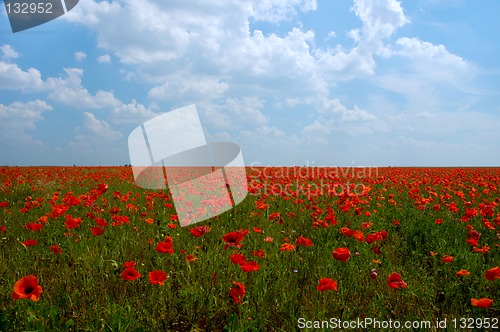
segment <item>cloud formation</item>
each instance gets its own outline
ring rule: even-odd
[[[211,137],[237,141],[243,148],[258,154],[259,148],[274,157],[273,151],[288,151],[306,155],[320,146],[326,149],[340,143],[349,146],[360,145],[344,153],[374,157],[375,145],[384,145],[389,136],[406,138],[386,151],[405,152],[408,145],[419,149],[447,147],[446,138],[441,138],[440,129],[429,122],[460,121],[455,125],[462,130],[472,123],[467,116],[453,116],[458,111],[473,114],[482,121],[494,121],[495,117],[486,119],[477,111],[468,111],[483,97],[475,82],[481,70],[475,63],[453,52],[446,44],[434,43],[411,33],[412,18],[403,7],[404,2],[393,0],[353,0],[349,11],[341,14],[353,16],[354,23],[344,31],[333,29],[335,21],[322,32],[301,18],[309,16],[308,20],[325,5],[314,0],[231,0],[199,1],[195,7],[183,1],[135,0],[104,1],[88,0],[81,3],[61,19],[88,28],[95,36],[96,53],[85,49],[70,52],[83,68],[61,68],[59,74],[45,75],[42,69],[24,64],[19,59],[23,57],[10,44],[0,45],[0,91],[37,94],[37,98],[46,97],[46,104],[80,114],[82,121],[75,144],[82,144],[86,134],[108,131],[112,140],[123,142],[128,126],[136,125],[170,109],[195,103]],[[93,71],[86,60],[87,53],[97,59],[99,70],[114,71],[121,80],[115,90],[82,79]],[[316,151],[327,161],[326,153]],[[413,144],[422,141],[436,144]],[[437,138],[424,140],[423,135]],[[490,131],[488,137],[498,137]],[[370,144],[358,143],[368,139]]]

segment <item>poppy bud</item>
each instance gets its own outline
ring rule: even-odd
[[[117,270],[118,269],[118,265],[116,261],[112,260],[111,261],[111,268],[112,266],[113,270]]]

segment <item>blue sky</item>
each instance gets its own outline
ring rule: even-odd
[[[141,123],[162,113],[191,104],[196,104],[208,140],[233,142],[240,145],[246,165],[465,166],[500,166],[500,70],[498,41],[500,2],[493,0],[341,0],[214,0],[210,1],[146,0],[95,1],[81,0],[67,15],[40,26],[13,35],[3,5],[0,14],[0,165],[121,165],[130,163],[127,144],[128,134]]]

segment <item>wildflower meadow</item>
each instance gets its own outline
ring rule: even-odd
[[[409,330],[438,330],[438,322],[447,322],[439,330],[496,330],[500,328],[500,168],[393,168],[247,167],[248,195],[242,203],[216,217],[181,228],[169,190],[140,189],[135,183],[130,167],[0,167],[0,331],[251,331],[348,330],[341,322],[376,320],[383,322],[430,322],[428,327],[413,325]],[[363,326],[367,330],[398,330],[395,326]],[[346,326],[355,330],[360,326]]]

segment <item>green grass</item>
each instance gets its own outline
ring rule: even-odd
[[[351,197],[352,206],[347,213],[339,209],[344,202],[337,196],[321,195],[313,197],[248,196],[241,204],[219,216],[195,225],[210,225],[213,230],[196,239],[187,228],[170,229],[167,225],[176,211],[163,205],[172,202],[167,192],[140,189],[134,185],[130,169],[126,168],[0,168],[0,200],[9,202],[8,208],[0,208],[0,224],[7,227],[0,237],[0,331],[33,331],[81,330],[96,331],[297,331],[299,317],[309,321],[335,319],[350,320],[366,317],[382,320],[417,321],[471,317],[500,317],[500,280],[490,281],[483,277],[484,271],[499,265],[498,207],[493,216],[484,217],[494,225],[494,231],[485,227],[480,214],[465,222],[459,220],[465,213],[467,200],[475,208],[480,203],[498,201],[499,193],[496,188],[486,193],[481,192],[489,185],[500,186],[500,169],[383,169],[375,176],[355,180],[372,188],[368,195]],[[50,218],[39,233],[22,227],[53,211],[48,201],[59,191],[59,205],[70,191],[74,196],[87,195],[100,183],[107,183],[110,189],[89,206],[75,205],[58,218]],[[238,251],[261,265],[258,271],[245,273],[228,259],[236,248],[224,249],[223,234],[241,229],[249,230]],[[11,296],[15,282],[26,275],[36,275],[43,290],[39,301],[13,300]],[[364,235],[381,230],[389,232],[387,239],[370,245],[339,233],[341,226],[363,231]],[[490,253],[476,253],[466,241],[469,224],[481,234],[480,245],[490,246]],[[300,235],[312,239],[313,247],[297,246],[296,251],[280,252],[281,243],[294,242]],[[135,261],[141,278],[125,282],[120,276],[126,261]],[[229,294],[233,281],[244,283],[246,291],[242,304],[234,304]],[[169,277],[164,286],[149,284],[148,272],[158,269],[165,271]],[[319,292],[316,287],[320,278],[331,278],[338,281],[338,291]],[[315,219],[325,219],[327,207],[333,209],[338,225],[311,227]],[[389,289],[386,278],[397,271],[408,285],[406,289]],[[103,235],[93,236],[89,228],[96,225],[89,212],[109,222]],[[161,254],[154,249],[167,236],[172,236],[175,254]],[[352,257],[345,263],[333,259],[332,250],[339,247],[348,247]],[[64,225],[66,214],[84,219],[79,227],[68,232]],[[113,206],[131,221],[119,226],[111,226]],[[493,298],[493,305],[487,309],[472,307],[470,298]],[[420,211],[410,193],[419,187],[419,197],[434,198]],[[43,199],[40,206],[21,214],[28,195],[34,200]],[[63,255],[54,255],[48,247],[58,244],[63,248]],[[20,242],[35,238],[39,243],[32,247],[24,247]],[[457,202],[460,212],[450,212],[445,204]],[[252,250],[265,250],[266,258],[252,257]],[[453,263],[442,264],[442,255],[455,256]],[[467,269],[471,275],[458,278],[454,274],[461,269]],[[282,222],[268,218],[273,212],[281,212]],[[257,209],[255,203],[258,199],[268,204],[265,210]],[[186,254],[194,254],[198,260],[188,263],[185,259]],[[369,276],[372,268],[377,268],[378,278],[374,281]],[[454,194],[458,189],[467,194],[464,201]],[[380,256],[371,251],[374,244],[380,248]],[[129,202],[138,207],[137,211],[126,209]],[[372,226],[364,231],[362,222],[372,222]],[[258,180],[271,182],[288,180],[267,178]],[[442,206],[438,212],[431,209],[436,202]],[[114,191],[129,199],[114,198]],[[395,205],[389,202],[389,194],[394,194]],[[441,226],[434,222],[435,218],[443,218]],[[263,234],[254,232],[253,227],[262,228]],[[154,219],[153,225],[145,222],[146,217]],[[272,237],[274,242],[264,242],[266,236]]]

